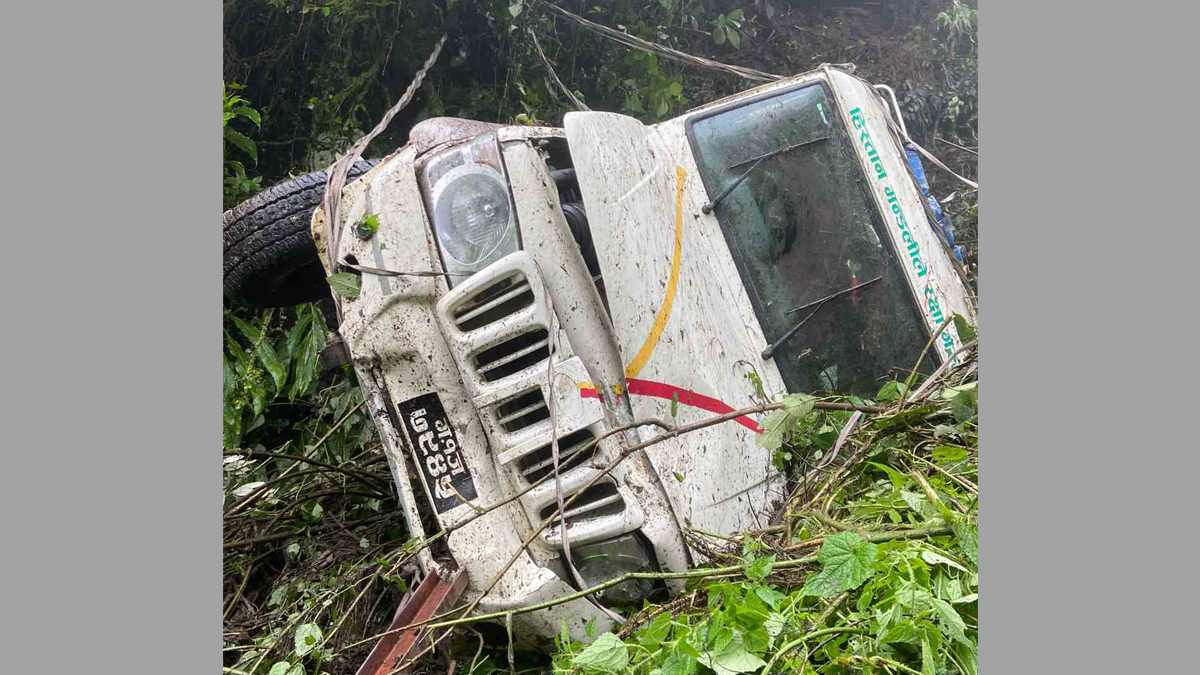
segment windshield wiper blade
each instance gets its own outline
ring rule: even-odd
[[[783,147],[754,158],[747,159],[726,167],[726,171],[739,167],[750,162],[755,163],[748,169],[732,184],[723,191],[715,199],[701,206],[702,213],[708,214],[712,213],[717,205],[722,201],[739,185],[765,160],[797,148],[821,141],[828,140],[827,136]]]
[[[802,320],[790,329],[762,352],[761,358],[768,359],[789,339],[795,335],[806,323],[810,319],[829,301],[845,294],[858,290],[882,280],[883,276],[881,275],[871,280],[845,289],[788,311],[789,314],[804,310],[815,305],[815,309]]]

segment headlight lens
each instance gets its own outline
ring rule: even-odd
[[[472,273],[482,270],[493,262],[519,249],[518,233],[508,184],[500,169],[500,157],[494,134],[489,133],[431,158],[424,167],[422,180],[427,207],[446,271],[458,273]],[[449,277],[450,287],[463,277]]]
[[[616,538],[572,548],[572,557],[581,576],[590,584],[599,584],[631,572],[653,572],[655,569],[650,557],[637,537],[631,533]],[[633,579],[609,588],[602,593],[604,599],[610,603],[638,604],[655,591],[655,583],[649,579]]]
[[[433,219],[438,238],[448,262],[470,271],[480,269],[500,256],[494,255],[507,238],[516,244],[512,213],[507,186],[502,176],[488,167],[479,165],[463,165],[445,175],[433,191]]]

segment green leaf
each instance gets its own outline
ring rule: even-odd
[[[830,597],[839,593],[857,588],[876,572],[877,545],[864,540],[855,532],[840,532],[826,538],[817,555],[823,567],[820,573],[809,577],[804,587],[804,592],[822,597]]]
[[[967,322],[965,318],[959,315],[955,314],[953,320],[958,335],[962,343],[967,344],[976,338],[976,332],[972,326]]]
[[[301,664],[292,665],[286,661],[279,661],[274,664],[267,675],[306,675],[305,670]]]
[[[752,580],[757,581],[761,581],[771,572],[775,565],[776,559],[775,555],[768,556],[755,559],[746,569],[746,575]]]
[[[523,2],[516,2],[508,7],[508,10],[514,19],[520,15],[523,10]]]
[[[605,633],[599,637],[582,652],[575,656],[572,662],[577,666],[612,672],[621,672],[629,662],[629,655],[628,648],[622,640],[612,633]]]
[[[966,572],[970,571],[957,562],[928,549],[924,549],[921,554],[922,560],[931,565],[944,564],[954,568]]]
[[[668,91],[671,96],[675,97],[679,97],[682,93],[682,87],[681,83],[676,81],[677,82],[671,82],[668,87]]]
[[[716,675],[734,675],[741,673],[755,671],[765,666],[766,662],[748,650],[740,636],[737,636],[718,651],[702,651],[698,661],[715,671]]]
[[[697,659],[695,655],[689,654],[682,651],[673,651],[667,656],[662,665],[661,675],[690,675],[696,671]]]
[[[321,643],[322,637],[322,631],[315,623],[306,623],[301,625],[296,629],[294,641],[296,655],[302,657],[308,654]]]
[[[324,319],[315,305],[308,305],[311,329],[306,333],[298,346],[295,364],[295,374],[288,396],[294,400],[296,396],[304,394],[315,379],[320,346],[325,344],[325,329]]]
[[[779,635],[786,626],[786,618],[782,615],[776,612],[772,612],[764,623],[763,626],[768,635],[773,638]]]
[[[739,8],[730,12],[726,15],[726,19],[730,21],[735,21],[740,22],[743,17],[743,10]]]
[[[242,106],[233,109],[230,113],[251,119],[258,127],[261,127],[261,119],[260,114],[258,111],[246,106]]]
[[[972,404],[971,397],[968,392],[962,392],[955,396],[951,401],[951,411],[957,421],[961,423],[969,420],[974,417],[976,412]]]
[[[720,25],[713,30],[713,36],[715,44],[719,45],[723,45],[725,41],[726,37],[724,30]]]
[[[373,233],[377,233],[380,225],[378,214],[373,213],[364,216],[361,222],[364,228]]]
[[[922,660],[922,675],[936,675],[936,662],[933,650],[928,640],[923,639],[921,642]]]
[[[787,423],[789,418],[786,410],[776,410],[768,414],[761,424],[762,433],[757,436],[756,443],[758,447],[772,451],[777,450],[782,446]]]
[[[674,471],[673,474],[675,478],[679,483],[683,483],[685,479],[685,475],[677,471]]]
[[[256,145],[249,138],[232,128],[226,127],[224,132],[225,138],[251,157],[257,162],[257,154]]]
[[[741,39],[739,34],[733,26],[727,26],[725,29],[730,43],[736,48],[740,48]]]
[[[973,528],[965,521],[956,521],[951,524],[952,530],[956,537],[959,547],[970,560],[973,564],[978,565],[978,548],[977,534]]]
[[[755,589],[755,594],[773,609],[779,609],[779,603],[786,599],[786,595],[772,588],[764,586],[757,586]]]
[[[933,608],[945,633],[957,641],[968,645],[972,644],[965,634],[965,622],[953,607],[945,601],[935,597],[931,597]]]
[[[338,273],[328,277],[328,282],[332,289],[340,295],[346,298],[351,299],[357,298],[361,289],[361,277],[357,275],[348,273]]]
[[[935,462],[940,465],[945,465],[960,462],[967,459],[969,455],[968,449],[954,446],[936,446],[930,451]]]
[[[640,644],[647,649],[654,651],[669,635],[673,619],[672,615],[668,612],[664,612],[657,617],[648,625],[639,631],[637,635]]]
[[[265,331],[258,328],[234,315],[230,315],[239,329],[249,340],[255,352],[274,380],[277,392],[282,392],[286,377],[286,370],[269,341],[265,339]],[[269,321],[269,313],[265,318]]]

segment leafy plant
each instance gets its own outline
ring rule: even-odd
[[[712,34],[714,44],[722,45],[727,41],[735,48],[741,48],[741,36],[739,31],[742,27],[743,11],[739,8],[725,14],[718,15],[713,21],[714,28]]]
[[[316,305],[308,304],[297,307],[295,322],[285,330],[273,321],[275,314],[271,309],[255,315],[245,310],[225,310],[225,347],[223,358],[223,404],[224,448],[237,448],[245,435],[266,423],[264,412],[267,405],[281,397],[291,401],[310,392],[317,378],[319,350],[325,345],[326,329],[324,318]]]
[[[223,90],[223,126],[224,147],[223,180],[226,206],[230,206],[261,190],[261,176],[250,178],[242,161],[233,157],[248,157],[257,164],[258,159],[257,146],[247,135],[229,123],[244,120],[254,123],[254,130],[261,129],[261,114],[249,105],[249,101],[238,93],[243,87],[238,83],[225,83]]]

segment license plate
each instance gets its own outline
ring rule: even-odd
[[[461,452],[456,434],[448,419],[440,399],[436,393],[428,393],[403,402],[399,406],[400,416],[414,454],[414,460],[420,468],[436,512],[440,514],[468,501],[476,499],[477,494],[472,475]]]

